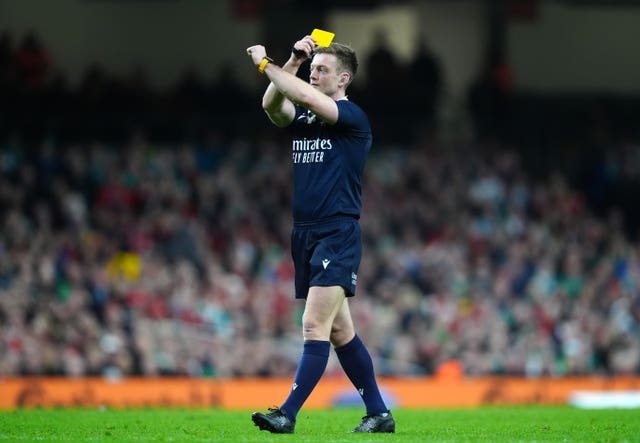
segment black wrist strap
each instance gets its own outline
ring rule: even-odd
[[[307,56],[307,54],[302,50],[296,49],[294,46],[292,49],[292,52],[296,58],[306,58]]]

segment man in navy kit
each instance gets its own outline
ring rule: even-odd
[[[283,404],[267,413],[254,412],[251,419],[259,428],[274,433],[293,433],[297,414],[325,371],[332,344],[345,372],[360,394],[366,407],[366,415],[352,432],[395,432],[395,423],[379,392],[370,355],[356,334],[347,299],[355,295],[358,267],[361,259],[362,243],[359,221],[361,206],[361,181],[366,158],[372,142],[371,130],[367,116],[359,107],[347,99],[346,90],[357,70],[357,59],[354,51],[346,45],[334,43],[327,47],[316,47],[314,37],[306,36],[294,44],[289,60],[281,68],[271,61],[262,45],[252,46],[246,50],[259,71],[271,80],[262,100],[263,109],[277,127],[290,127],[293,133],[292,152],[294,175],[292,254],[295,267],[295,298],[306,299],[302,322],[304,345],[291,391]],[[311,56],[310,83],[300,80],[296,75],[301,64]]]

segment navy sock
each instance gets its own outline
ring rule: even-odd
[[[383,400],[376,382],[372,360],[368,351],[357,335],[349,343],[341,347],[335,349],[337,355],[341,365],[348,377],[356,388],[363,399],[366,408],[367,414],[374,415],[389,412]]]
[[[324,373],[328,361],[330,350],[330,341],[325,341],[309,340],[304,342],[304,346],[302,355],[298,365],[292,389],[288,397],[282,405],[281,408],[291,420],[295,421],[298,412]]]

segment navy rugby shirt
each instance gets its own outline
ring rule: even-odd
[[[293,131],[292,150],[294,173],[293,217],[295,222],[308,222],[338,215],[347,215],[359,218],[361,210],[361,183],[365,162],[372,143],[371,127],[367,116],[360,107],[346,99],[336,101],[338,108],[338,119],[335,125],[326,124],[309,111],[296,105],[296,115],[290,127]]]

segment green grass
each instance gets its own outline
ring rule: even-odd
[[[201,410],[197,409],[147,409],[107,410],[85,409],[24,410],[0,413],[0,442],[224,442],[399,442],[405,443],[426,442],[640,442],[640,413],[636,410],[580,410],[568,407],[489,407],[480,409],[394,410],[397,426],[396,434],[350,434],[346,432],[359,423],[363,411],[353,409],[303,410],[298,417],[295,435],[274,435],[254,428],[248,411]]]

